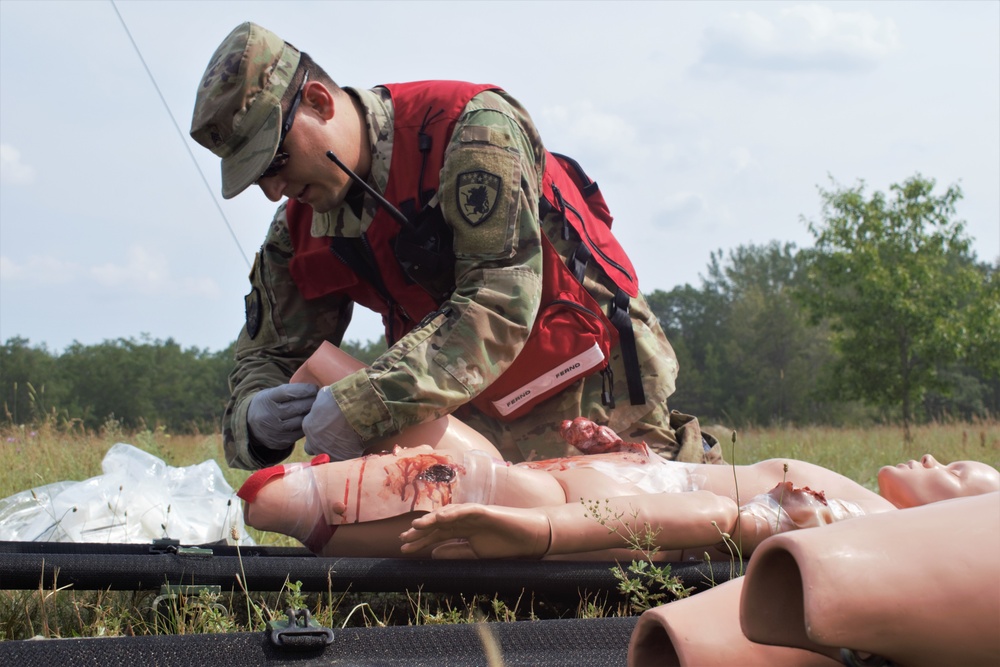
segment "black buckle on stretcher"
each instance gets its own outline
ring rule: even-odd
[[[334,641],[334,632],[329,628],[323,627],[313,620],[308,609],[293,610],[290,606],[285,610],[288,618],[286,622],[278,620],[270,622],[269,640],[275,647],[292,650],[312,650],[321,649]]]
[[[214,555],[212,549],[204,547],[190,546],[181,546],[179,540],[168,538],[158,538],[153,541],[149,549],[150,554],[174,554],[180,556],[187,556],[199,558],[209,558]]]

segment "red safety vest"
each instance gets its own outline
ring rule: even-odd
[[[564,262],[543,232],[543,296],[531,334],[513,364],[472,401],[479,409],[499,419],[515,419],[578,379],[606,367],[611,348],[619,342],[619,334],[631,338],[631,323],[627,314],[628,298],[638,296],[638,285],[632,264],[610,231],[612,218],[598,188],[573,161],[547,152],[540,210],[562,212],[564,238],[581,241],[572,257]],[[288,200],[286,215],[294,251],[289,273],[307,300],[338,292],[381,314],[390,345],[440,307],[447,296],[435,295],[408,277],[400,263],[393,242],[401,230],[401,223],[382,207],[360,240],[310,236],[313,212],[310,206]],[[393,98],[394,116],[392,161],[384,198],[408,213],[419,210],[438,188],[444,152],[464,107],[477,94],[497,86],[448,81],[428,81],[385,85]],[[607,317],[581,283],[588,261],[595,261],[620,290]],[[629,390],[633,403],[644,403],[637,362]],[[632,390],[637,383],[639,396]]]

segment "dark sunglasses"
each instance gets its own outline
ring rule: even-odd
[[[284,120],[278,146],[278,151],[273,159],[268,166],[261,174],[257,180],[274,176],[286,165],[290,157],[288,153],[282,150],[284,141],[292,126],[297,109],[301,101],[301,97],[305,86],[308,80],[309,73],[306,69],[300,88],[292,100],[289,111]]]

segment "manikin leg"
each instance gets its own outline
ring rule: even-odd
[[[426,445],[339,462],[329,462],[324,455],[307,464],[297,463],[275,466],[257,472],[248,479],[238,493],[245,502],[244,516],[247,524],[258,529],[290,535],[315,552],[329,555],[336,547],[331,543],[335,531],[341,526],[372,522],[417,512],[427,512],[454,503],[498,504],[513,507],[530,507],[563,503],[567,500],[562,487],[547,473],[512,467],[481,452],[436,450]],[[398,531],[386,536],[392,546],[391,552],[371,555],[399,556]]]
[[[803,649],[754,643],[747,639],[740,628],[739,617],[739,602],[745,579],[737,578],[697,595],[648,610],[642,614],[631,637],[628,654],[628,667],[728,667],[732,665],[747,667],[835,667],[841,663],[826,656]]]
[[[782,534],[765,541],[749,563],[741,605],[741,621],[744,632],[751,641],[830,652],[835,657],[841,648],[877,655],[901,665],[995,665],[1000,655],[1000,559],[1000,493],[941,501],[918,507],[859,518],[822,528]]]

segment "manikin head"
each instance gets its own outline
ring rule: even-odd
[[[908,508],[948,499],[1000,491],[1000,471],[984,463],[973,461],[957,461],[945,466],[928,453],[918,461],[911,461],[893,466],[885,466],[878,472],[878,481],[881,495],[899,508]]]
[[[236,27],[214,53],[200,83],[192,119],[191,136],[222,159],[222,195],[229,199],[256,183],[272,202],[288,197],[310,205],[320,214],[341,204],[352,182],[346,174],[325,156],[331,149],[349,168],[365,178],[370,164],[370,151],[360,104],[329,77],[309,56],[266,29],[249,22]]]

